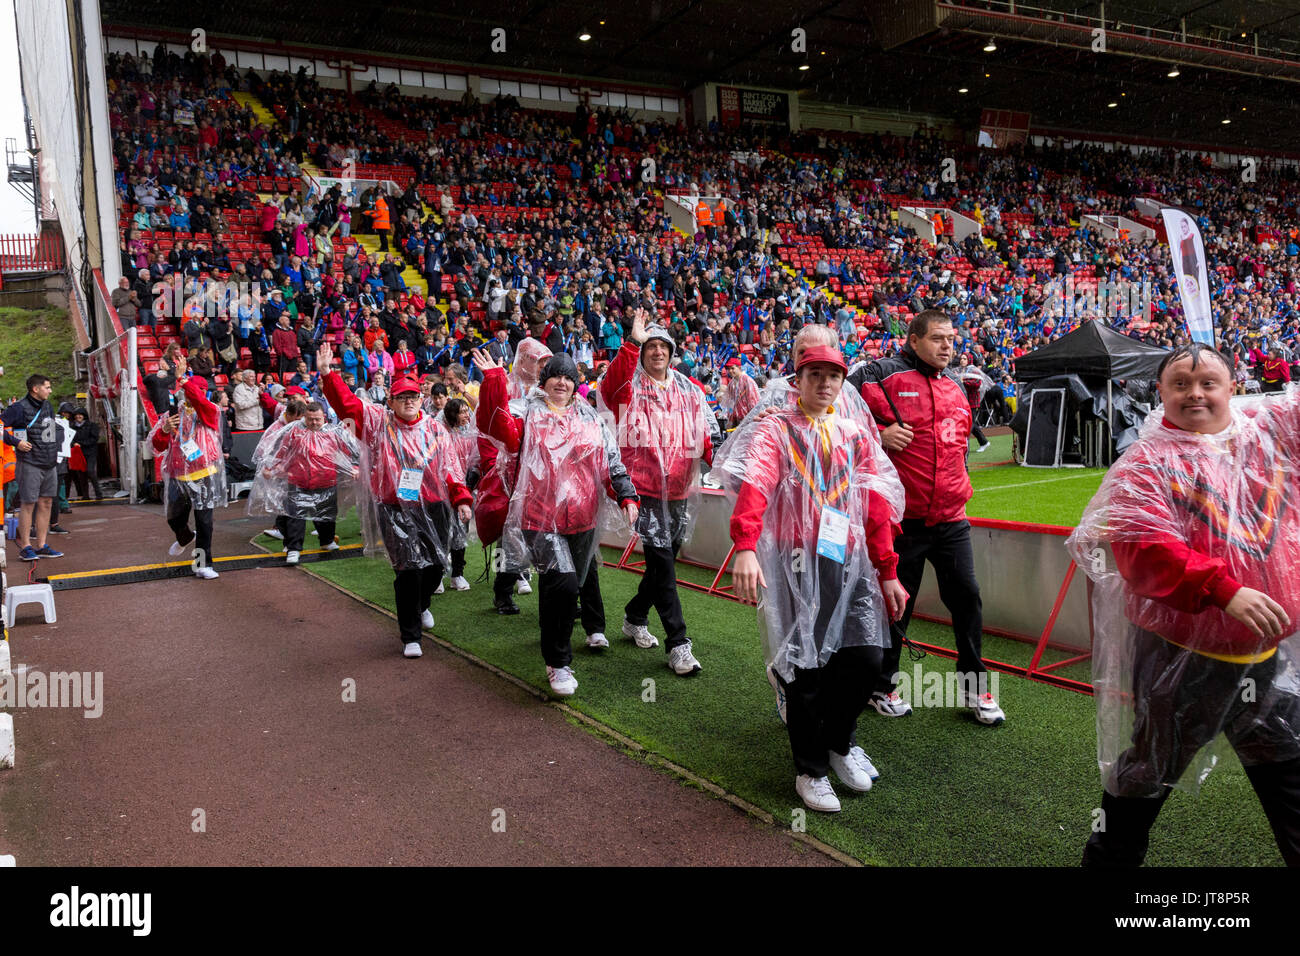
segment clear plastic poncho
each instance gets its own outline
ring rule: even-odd
[[[374,403],[363,407],[360,446],[359,516],[367,556],[386,555],[396,571],[440,565],[448,569],[457,519],[451,497],[453,485],[463,486],[465,478],[450,434],[437,419],[422,415],[412,424],[402,423],[392,411]]]
[[[904,491],[873,430],[837,411],[816,423],[791,402],[760,421],[756,415],[738,427],[715,458],[714,472],[728,476],[724,484],[734,507],[748,485],[765,495],[766,505],[756,555],[767,585],[758,602],[758,621],[767,660],[786,681],[794,680],[794,668],[819,668],[841,647],[888,646],[890,639],[884,598],[868,550],[866,535],[870,491],[880,492],[900,516]],[[818,554],[823,507],[833,508],[847,518],[847,535],[842,562]]]
[[[256,473],[248,501],[248,513],[278,515],[307,520],[334,520],[356,503],[355,479],[360,461],[360,447],[351,427],[328,425],[313,431],[301,420],[286,424],[282,419],[268,428],[260,440],[254,455]]]
[[[187,495],[194,509],[209,509],[225,506],[227,502],[226,471],[219,430],[206,427],[190,404],[178,395],[177,413],[181,416],[179,430],[170,436],[170,442],[166,450],[153,452],[159,461],[164,489],[164,506],[170,513],[179,491]],[[155,436],[161,434],[167,415],[160,415],[146,438],[146,445],[152,449]]]
[[[1093,682],[1097,707],[1098,760],[1105,788],[1115,796],[1149,797],[1172,785],[1195,792],[1229,743],[1246,765],[1300,757],[1300,640],[1294,630],[1280,642],[1260,638],[1213,603],[1228,596],[1224,577],[1268,595],[1286,610],[1293,629],[1300,628],[1300,474],[1300,393],[1293,388],[1283,399],[1245,411],[1233,405],[1231,425],[1218,435],[1202,435],[1165,425],[1161,407],[1146,419],[1138,439],[1112,467],[1065,546],[1092,583]]]
[[[539,340],[534,338],[525,338],[520,341],[516,349],[515,358],[512,368],[507,376],[509,398],[513,400],[525,398],[532,388],[538,384],[537,377],[546,361],[552,354],[549,348]],[[531,375],[525,374],[521,366],[521,359],[526,360],[536,357],[537,363]]]
[[[479,466],[480,454],[478,443],[479,432],[473,423],[448,430],[463,473],[467,476]],[[473,521],[463,523],[457,518],[453,523],[451,545],[453,549],[465,548],[470,540],[474,538],[475,534]]]
[[[837,415],[862,427],[870,436],[874,445],[875,476],[872,489],[883,496],[890,505],[891,519],[894,523],[902,522],[905,506],[905,491],[898,476],[896,468],[881,445],[878,427],[868,405],[846,379],[843,387],[834,404]],[[726,471],[719,468],[718,462],[723,457],[733,457],[732,442],[747,427],[760,420],[765,410],[772,408],[797,409],[798,394],[792,376],[775,377],[761,390],[758,402],[716,452],[711,476],[721,481],[724,487],[734,493],[738,488],[737,481],[728,479]]]
[[[968,404],[973,408],[978,407],[987,393],[995,384],[991,378],[979,367],[972,365],[951,368],[946,371],[962,388],[967,398]]]
[[[701,463],[719,430],[703,393],[687,376],[671,368],[663,385],[652,379],[638,361],[628,387],[620,393],[627,398],[621,409],[609,409],[601,389],[595,389],[598,410],[616,434],[621,458],[641,498],[635,531],[644,542],[665,550],[690,538],[698,515]]]
[[[541,572],[573,573],[589,567],[596,554],[602,532],[628,528],[610,489],[619,498],[636,497],[635,489],[622,462],[617,441],[600,414],[577,396],[564,410],[554,410],[540,389],[532,390],[523,409],[523,431],[517,459],[517,470],[502,538],[508,567],[527,568],[530,563]],[[571,542],[584,544],[584,553],[572,553]]]

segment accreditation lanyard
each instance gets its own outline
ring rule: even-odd
[[[822,463],[823,453],[829,468],[833,460],[833,447],[831,443],[831,423],[829,418],[812,420],[816,434],[814,441],[810,441],[801,466],[797,446],[791,441],[790,449],[797,467],[820,509],[817,554],[842,564],[846,560],[849,520],[847,513],[831,506],[828,501],[838,501],[851,482],[854,461],[852,445],[848,446],[846,468],[842,479],[838,480],[833,488],[828,488],[826,476]],[[816,448],[819,439],[821,449]],[[812,467],[809,475],[809,460]],[[828,413],[833,414],[833,406]]]
[[[413,460],[407,455],[400,437],[394,424],[393,417],[390,417],[386,425],[386,432],[398,461],[400,468],[397,496],[400,501],[418,502],[425,469],[427,465],[430,443],[426,426],[424,440],[417,460]]]
[[[202,450],[193,437],[198,418],[197,413],[193,412],[187,415],[182,409],[181,416],[181,425],[180,434],[181,450],[187,462],[193,462],[202,456]],[[186,419],[190,420],[188,429],[186,429]]]

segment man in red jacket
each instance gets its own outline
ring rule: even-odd
[[[734,429],[759,402],[759,394],[756,383],[745,371],[739,357],[727,360],[726,368],[729,379],[727,393],[730,406],[730,424]]]
[[[1103,772],[1102,814],[1084,851],[1085,866],[1138,866],[1145,858],[1150,830],[1174,785],[1194,789],[1215,764],[1203,751],[1222,734],[1236,752],[1268,818],[1285,863],[1300,866],[1300,694],[1295,677],[1300,641],[1294,630],[1300,618],[1300,511],[1294,506],[1300,491],[1300,391],[1245,411],[1231,408],[1232,375],[1226,359],[1209,345],[1191,344],[1171,351],[1157,371],[1164,415],[1148,417],[1139,438],[1112,468],[1066,545],[1093,582],[1093,678],[1096,691],[1099,764]]]
[[[659,326],[647,326],[647,311],[637,308],[630,333],[600,382],[599,399],[615,419],[621,456],[641,499],[636,531],[642,541],[646,568],[636,593],[626,606],[622,633],[643,648],[656,647],[658,639],[648,631],[648,612],[653,605],[664,627],[669,667],[682,677],[702,670],[692,651],[676,587],[675,558],[691,530],[698,503],[700,461],[712,462],[712,417],[706,413],[707,401],[697,385],[669,366],[676,346],[671,336]]]
[[[950,316],[935,308],[919,313],[909,326],[908,343],[898,356],[881,359],[855,370],[848,380],[860,391],[881,429],[881,441],[896,467],[907,496],[902,530],[893,545],[899,556],[898,578],[910,599],[886,653],[872,705],[884,716],[906,716],[912,709],[897,693],[896,684],[901,648],[928,560],[935,568],[941,597],[952,617],[957,653],[956,668],[966,703],[980,723],[995,726],[1006,719],[987,687],[986,669],[982,661],[982,607],[965,507],[973,492],[965,464],[972,418],[965,390],[942,372],[952,360],[955,334]]]
[[[442,426],[422,414],[419,383],[406,377],[393,382],[387,408],[362,401],[348,389],[339,373],[332,371],[321,379],[325,396],[340,418],[351,423],[362,449],[361,472],[367,476],[367,492],[360,508],[368,553],[386,553],[395,571],[394,593],[403,653],[408,658],[421,657],[422,628],[434,627],[430,601],[450,562],[452,506],[463,523],[471,518],[471,496],[450,436]],[[333,349],[327,342],[318,351],[318,369],[332,369]]]
[[[170,413],[160,417],[150,435],[152,447],[162,460],[167,521],[176,538],[169,550],[169,556],[178,557],[194,541],[194,574],[201,579],[215,579],[219,575],[211,565],[212,551],[213,509],[226,500],[225,468],[221,442],[220,410],[206,397],[207,383],[202,377],[193,376],[184,380],[180,390],[172,395]],[[194,531],[188,527],[191,511],[194,517]]]
[[[297,340],[297,335],[290,323],[290,317],[287,312],[281,314],[278,324],[272,333],[272,346],[278,357],[278,373],[282,376],[294,370],[301,355]]]

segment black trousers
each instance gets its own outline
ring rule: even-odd
[[[817,777],[825,776],[829,771],[829,752],[846,755],[852,743],[858,719],[869,702],[872,687],[880,667],[882,656],[881,647],[845,647],[834,653],[824,667],[812,669],[795,668],[795,680],[787,682],[778,675],[786,695],[786,724],[797,773]]]
[[[926,526],[923,519],[904,519],[901,534],[895,539],[894,546],[899,556],[898,579],[909,595],[903,618],[891,627],[891,645],[885,652],[876,689],[886,694],[895,689],[902,645],[922,581],[927,560],[935,568],[941,599],[951,615],[957,650],[956,672],[967,686],[980,686],[979,677],[986,669],[981,659],[982,639],[982,602],[975,574],[969,521],[963,520]]]
[[[166,517],[169,526],[175,534],[177,542],[184,546],[194,540],[196,549],[196,557],[202,556],[200,566],[211,565],[212,553],[213,508],[193,508],[191,501],[183,486],[173,482]],[[195,530],[191,531],[189,525],[190,514],[193,513]]]
[[[451,509],[445,502],[423,502],[418,509],[387,504],[381,505],[378,514],[386,551],[394,567],[394,592],[400,639],[403,644],[420,641],[422,635],[421,618],[423,612],[429,610],[433,594],[444,575],[445,568],[438,556],[443,554],[453,516]]]
[[[657,611],[665,632],[665,651],[689,642],[677,588],[675,560],[683,542],[674,538],[671,548],[656,547],[643,537],[642,542],[645,566],[637,591],[625,607],[625,616],[630,624],[646,626],[651,606]],[[643,515],[657,514],[664,516],[670,523],[674,521],[673,512],[684,510],[686,502],[669,502],[667,508],[662,501],[643,497],[641,505]]]
[[[1300,867],[1300,698],[1287,682],[1274,682],[1284,650],[1257,664],[1237,664],[1215,660],[1185,650],[1141,629],[1134,636],[1133,689],[1135,712],[1132,746],[1118,757],[1102,802],[1105,826],[1089,838],[1082,861],[1085,866],[1140,866],[1146,856],[1151,829],[1172,787],[1202,748],[1223,732],[1239,757],[1269,821],[1286,864]],[[1253,694],[1243,693],[1245,680],[1254,681]]]
[[[444,571],[442,565],[436,564],[420,568],[410,568],[402,570],[395,570],[394,591],[400,638],[403,644],[420,641],[422,634],[421,615],[429,609],[434,592],[442,579]]]
[[[508,570],[503,570],[496,572],[493,582],[494,599],[499,602],[512,596],[515,583],[524,578],[523,572]]]
[[[605,629],[604,610],[597,569],[598,550],[592,548],[595,529],[573,535],[556,535],[524,531],[525,539],[539,568],[554,567],[555,562],[549,555],[558,545],[556,538],[562,539],[575,559],[574,572],[541,571],[539,590],[539,613],[542,655],[547,665],[556,668],[568,666],[572,660],[571,636],[581,597],[581,623],[586,633],[603,633]],[[586,568],[576,567],[579,560],[585,561]]]
[[[451,556],[451,576],[456,577],[463,576],[465,568],[465,563],[466,547],[452,549]]]
[[[972,410],[972,425],[971,434],[977,441],[981,445],[987,444],[987,440],[982,430],[974,422],[974,410]]]
[[[331,489],[328,495],[322,499],[320,492],[303,491],[290,484],[286,501],[287,512],[282,529],[286,551],[302,551],[305,538],[307,514],[321,516],[312,519],[319,536],[320,547],[324,547],[333,541],[336,527],[337,509],[337,489]]]
[[[89,470],[83,471],[70,471],[69,475],[77,490],[79,498],[88,498],[88,488],[93,487],[96,499],[103,499],[103,494],[97,476],[97,472]]]

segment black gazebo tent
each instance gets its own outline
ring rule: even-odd
[[[1145,415],[1146,407],[1139,404],[1134,384],[1154,381],[1156,370],[1168,351],[1135,340],[1098,321],[1088,321],[1066,336],[1015,360],[1015,379],[1024,384],[1012,429],[1018,432],[1026,452],[1025,464],[1045,465],[1045,447],[1040,447],[1033,462],[1027,440],[1030,424],[1031,394],[1037,389],[1052,389],[1060,394],[1050,402],[1040,403],[1042,421],[1035,421],[1038,433],[1056,431],[1052,464],[1062,464],[1064,445],[1078,446],[1083,432],[1088,429],[1083,453],[1074,462],[1105,466],[1136,437],[1136,431]],[[1116,395],[1115,382],[1127,384]],[[1100,434],[1101,421],[1105,423],[1105,436]]]

